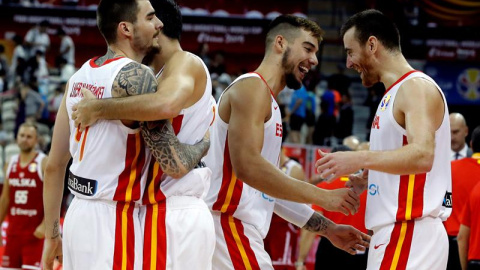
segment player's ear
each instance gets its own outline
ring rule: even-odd
[[[378,39],[374,36],[370,36],[367,41],[366,47],[367,45],[367,49],[370,53],[374,54],[378,48],[379,43]]]
[[[281,35],[277,35],[275,38],[274,43],[273,45],[276,52],[281,53],[286,50],[287,46],[288,46],[288,42],[286,38],[285,37]]]
[[[117,33],[121,34],[121,35],[129,37],[133,36],[133,24],[128,22],[120,22],[118,25],[117,29]]]

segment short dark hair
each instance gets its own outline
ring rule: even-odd
[[[401,51],[400,42],[400,35],[397,27],[390,19],[381,12],[373,9],[369,9],[355,14],[346,21],[341,29],[341,36],[343,37],[348,30],[355,27],[355,37],[363,48],[370,36],[374,36],[382,43],[384,47],[391,51]]]
[[[101,0],[98,6],[97,11],[97,25],[101,33],[104,37],[108,44],[115,42],[117,37],[117,27],[120,22],[124,21],[132,23],[136,22],[138,10],[138,5],[137,0]]]
[[[297,37],[299,32],[298,29],[300,28],[306,31],[311,32],[312,36],[316,38],[319,43],[323,40],[323,36],[324,32],[316,23],[308,19],[299,17],[292,15],[280,15],[271,22],[268,28],[266,39],[266,46],[268,50],[270,44],[273,42],[275,37],[279,34],[283,36],[289,41],[293,40]]]
[[[182,16],[178,4],[173,0],[151,0],[152,7],[155,9],[156,16],[161,20],[164,25],[162,31],[164,35],[172,39],[180,40],[182,31]]]
[[[471,144],[473,152],[478,153],[480,152],[480,126],[477,126],[473,131],[471,137]]]

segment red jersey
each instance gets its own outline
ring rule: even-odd
[[[480,209],[480,183],[478,183],[473,189],[466,203],[463,213],[462,224],[466,226],[470,227],[470,232],[468,256],[468,260],[480,260],[480,212],[477,210]]]
[[[38,153],[26,166],[22,167],[19,160],[19,155],[14,155],[11,159],[6,173],[9,183],[9,192],[10,200],[8,216],[9,224],[7,231],[7,236],[16,235],[32,235],[36,228],[42,221],[44,217],[43,200],[43,174],[41,170],[41,162],[46,156],[42,153]]]
[[[480,153],[475,153],[472,158],[468,158],[452,161],[451,165],[452,177],[452,213],[448,219],[444,223],[448,236],[456,236],[458,235],[461,219],[462,212],[472,190],[478,182],[480,184]]]
[[[330,212],[325,210],[319,206],[313,204],[312,207],[314,210],[323,212],[323,215],[338,224],[344,224],[351,225],[362,232],[367,233],[367,230],[365,226],[365,219],[366,199],[367,193],[364,191],[360,196],[360,206],[358,211],[355,215],[351,215],[345,216],[344,214],[336,212]],[[344,176],[336,179],[330,183],[326,182],[322,182],[316,185],[320,188],[330,190],[337,189],[345,187],[345,183],[348,181],[348,177]]]

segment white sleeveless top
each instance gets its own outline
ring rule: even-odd
[[[84,199],[98,199],[128,202],[140,202],[145,184],[145,175],[148,158],[146,154],[144,143],[140,133],[140,129],[131,129],[122,124],[120,120],[101,120],[89,127],[82,133],[78,133],[74,123],[71,119],[73,105],[79,102],[82,96],[80,91],[82,87],[87,88],[99,99],[112,98],[112,86],[115,78],[120,70],[133,60],[126,58],[121,57],[108,60],[101,66],[97,66],[93,59],[89,60],[70,78],[66,101],[66,106],[69,118],[70,134],[70,150],[73,160],[70,170],[71,174],[68,181],[69,188],[74,195]]]
[[[433,166],[430,172],[413,175],[396,175],[370,170],[368,182],[366,216],[366,228],[371,229],[396,222],[416,219],[424,217],[438,217],[445,221],[451,212],[451,171],[449,158],[450,154],[450,127],[448,110],[443,93],[438,85],[427,75],[418,71],[411,71],[403,76],[387,90],[377,110],[372,126],[370,138],[370,151],[383,151],[394,150],[408,144],[406,130],[399,125],[394,118],[393,111],[396,95],[401,85],[406,81],[413,78],[421,78],[433,83],[441,94],[444,101],[444,112],[443,121],[440,127],[435,133],[435,153]]]
[[[212,169],[212,179],[209,191],[206,198],[206,201],[212,211],[226,213],[242,221],[250,224],[256,227],[260,234],[264,238],[269,228],[275,203],[275,198],[269,196],[244,183],[236,177],[231,164],[227,135],[228,131],[228,124],[221,119],[217,110],[215,121],[211,129],[211,146],[206,158],[206,165]],[[272,93],[271,100],[271,117],[264,125],[264,137],[261,155],[272,164],[278,167],[282,140],[282,118],[276,101]],[[240,80],[247,78],[256,77],[263,80],[260,75],[253,73],[247,73],[237,78],[222,94],[218,102],[220,104],[223,94],[234,84]]]
[[[211,170],[206,167],[193,169],[183,177],[179,179],[175,179],[163,173],[159,166],[152,157],[145,193],[144,204],[151,204],[171,196],[193,196],[199,198],[205,197],[207,191],[210,183]],[[176,135],[180,142],[192,145],[202,140],[205,134],[214,120],[216,107],[215,101],[212,95],[212,88],[210,74],[207,67],[199,57],[191,54],[202,62],[205,71],[206,83],[203,95],[195,104],[181,111],[179,115],[171,120]],[[161,72],[157,75],[161,76]],[[160,80],[159,84],[163,83]]]

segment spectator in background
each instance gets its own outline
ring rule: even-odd
[[[362,252],[357,251],[357,255],[351,255],[334,247],[327,238],[322,238],[319,243],[316,254],[315,265],[315,270],[326,269],[332,269],[365,270],[367,265],[368,251]],[[317,205],[313,205],[312,208],[329,219],[336,223],[351,225],[363,232],[367,233],[365,226],[365,220],[366,196],[367,192],[363,191],[360,195],[360,206],[356,215],[346,216],[340,213],[327,211]],[[296,264],[298,270],[306,270],[304,263],[310,249],[315,238],[315,234],[302,229],[299,247],[299,255]],[[348,175],[321,182],[316,186],[323,189],[332,190],[339,188],[343,188],[349,179]],[[352,151],[346,146],[339,146],[332,149],[332,153],[340,151]]]
[[[365,142],[361,142],[358,146],[356,151],[366,151],[370,149],[370,143],[366,141]]]
[[[16,134],[20,125],[28,120],[34,122],[41,119],[42,113],[45,106],[45,103],[42,98],[40,94],[31,89],[29,85],[23,83],[19,83],[18,88],[18,102],[19,102],[17,115],[16,122],[15,134]]]
[[[0,92],[2,92],[6,90],[8,85],[8,79],[7,74],[9,74],[9,67],[7,59],[5,55],[5,49],[3,45],[1,43],[0,45]]]
[[[452,161],[451,165],[453,201],[451,215],[444,223],[447,233],[449,241],[449,253],[448,257],[447,270],[454,270],[461,269],[459,255],[457,239],[461,221],[462,212],[470,197],[470,194],[475,186],[480,182],[480,126],[473,131],[470,145],[475,153],[470,157]]]
[[[480,213],[478,210],[480,207],[480,183],[478,183],[472,191],[468,199],[463,212],[462,221],[458,236],[458,246],[461,265],[463,270],[480,270]]]
[[[313,135],[313,145],[327,146],[331,146],[331,138],[333,134],[336,123],[336,119],[334,115],[328,113],[329,103],[323,100],[322,100],[320,104],[321,113],[316,122]]]
[[[57,57],[60,57],[66,60],[68,64],[75,66],[75,46],[71,37],[67,35],[66,34],[62,27],[58,27],[57,34],[61,41],[60,47],[59,49],[59,53]]]
[[[350,148],[352,150],[356,152],[360,144],[360,141],[358,137],[353,135],[352,135],[343,139],[342,144]]]
[[[1,266],[5,269],[40,269],[44,238],[45,229],[43,219],[44,219],[43,204],[43,174],[47,160],[45,154],[36,150],[37,141],[39,135],[35,126],[30,124],[24,124],[20,126],[17,138],[17,143],[20,149],[20,153],[13,156],[8,163],[6,173],[6,178],[0,199],[0,223],[4,221],[7,215],[9,224],[6,233],[6,245]]]
[[[73,64],[68,63],[68,61],[62,57],[58,58],[57,59],[57,65],[60,71],[60,80],[63,82],[67,82],[70,78],[76,71],[76,70]]]
[[[274,269],[279,270],[294,270],[296,265],[294,265],[297,246],[297,241],[299,232],[299,228],[274,213],[273,214],[270,227],[267,235],[264,240],[265,250],[270,255]],[[301,164],[294,160],[286,156],[282,148],[280,155],[280,168],[285,174],[301,181],[305,181],[305,174]],[[315,235],[317,234],[313,233],[311,234]]]
[[[314,89],[311,89],[307,88],[306,114],[305,122],[306,124],[308,129],[305,143],[310,145],[313,144],[313,135],[315,127],[316,119],[316,110],[317,104],[316,97]]]
[[[305,122],[306,118],[306,110],[307,106],[308,96],[306,89],[303,84],[300,89],[294,91],[289,107],[289,111],[287,113],[287,118],[289,119],[290,133],[290,142],[298,144],[302,142],[301,138],[301,134],[300,132],[302,127]]]
[[[196,54],[200,57],[207,67],[209,67],[211,62],[210,58],[208,55],[209,50],[209,46],[208,43],[200,43]]]
[[[369,115],[368,119],[366,123],[367,134],[365,139],[368,141],[370,137],[370,131],[374,117],[375,117],[376,111],[386,90],[384,84],[381,82],[379,82],[368,88],[368,95],[363,105],[369,107]]]
[[[17,75],[23,78],[25,69],[26,67],[26,63],[29,57],[28,52],[23,43],[23,38],[16,34],[13,38],[13,42],[15,43],[15,47],[12,56],[10,68],[9,73],[9,89],[13,87],[16,81]]]
[[[224,62],[225,62],[224,56],[223,52],[217,51],[219,52],[216,52],[211,62],[210,61],[210,66],[208,66],[210,73],[212,74],[217,73],[215,74],[220,75],[226,72],[226,67]]]
[[[351,95],[347,92],[342,94],[342,101],[340,105],[340,109],[338,123],[335,129],[335,136],[340,140],[351,135],[352,135],[354,120],[354,112],[352,106]]]
[[[456,160],[472,156],[472,150],[468,146],[465,140],[468,135],[468,127],[466,123],[465,119],[463,115],[459,113],[451,113],[449,117],[450,119],[451,143],[451,157],[450,155],[451,160]]]
[[[277,100],[282,117],[282,124],[283,130],[282,143],[286,141],[288,138],[290,132],[289,131],[289,121],[288,116],[287,116],[289,111],[288,107],[290,104],[292,99],[293,93],[296,91],[286,86],[285,87],[279,94],[278,93]]]
[[[55,93],[53,98],[50,101],[48,105],[49,115],[49,123],[48,123],[50,127],[55,123],[56,115],[60,107],[63,97],[66,83],[62,83],[55,89]]]
[[[348,93],[348,91],[352,81],[350,77],[344,74],[344,72],[345,68],[343,64],[338,64],[337,67],[337,73],[334,74],[329,77],[327,81],[330,89],[333,89],[337,91],[342,95]]]
[[[48,34],[47,29],[50,25],[49,21],[43,20],[37,25],[30,29],[27,33],[25,37],[25,42],[29,50],[28,57],[35,57],[37,51],[41,51],[44,55],[50,47],[50,39]]]

